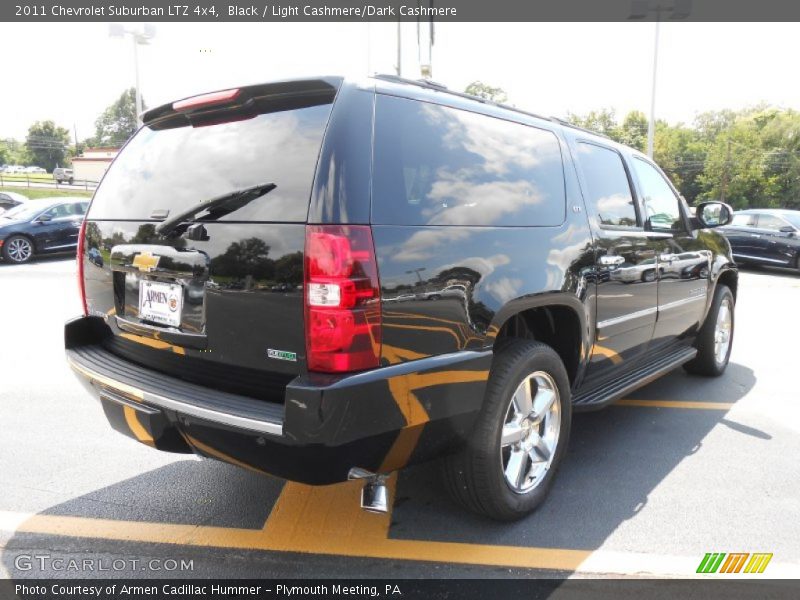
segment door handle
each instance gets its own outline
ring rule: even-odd
[[[615,256],[603,255],[598,260],[598,264],[602,266],[619,266],[625,262],[625,258],[621,256]]]
[[[750,236],[755,238],[759,238],[762,236],[759,234],[750,234]]]

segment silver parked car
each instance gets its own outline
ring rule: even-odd
[[[73,170],[68,168],[55,168],[53,171],[53,177],[58,183],[62,183],[66,182],[69,184],[73,184],[74,181]]]

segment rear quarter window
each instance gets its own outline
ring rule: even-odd
[[[565,188],[563,164],[558,138],[551,131],[443,106],[378,94],[376,101],[375,138],[372,201],[372,222],[376,224],[431,225],[555,226],[565,222]]]
[[[131,140],[113,163],[97,191],[88,217],[97,220],[149,220],[154,210],[168,210],[172,216],[202,202],[240,189],[271,182],[277,185],[272,192],[222,217],[219,221],[273,221],[302,222],[306,219],[311,188],[319,152],[331,105],[321,105],[262,113],[252,118],[202,126],[185,125],[180,127],[160,129],[145,125]]]

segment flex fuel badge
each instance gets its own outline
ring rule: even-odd
[[[272,349],[268,349],[268,358],[296,362],[297,358],[296,353],[287,351]]]

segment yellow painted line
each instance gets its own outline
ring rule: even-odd
[[[643,553],[504,546],[478,544],[387,539],[381,536],[388,517],[362,512],[352,520],[339,518],[332,510],[323,518],[319,516],[321,507],[310,505],[324,499],[310,492],[308,507],[301,510],[288,509],[285,524],[279,524],[270,516],[271,526],[262,530],[114,520],[0,511],[0,529],[4,531],[79,538],[231,549],[327,554],[356,557],[572,571],[585,574],[655,575],[695,578],[698,556],[673,556]],[[777,563],[767,560],[758,565],[761,573],[769,562],[768,577],[773,578],[797,578],[800,573],[800,565],[791,563]],[[310,513],[315,530],[304,530],[302,519]],[[743,573],[736,575],[715,575],[715,579],[731,577],[740,579],[752,576]],[[300,533],[295,540],[290,536],[293,530]],[[344,534],[343,539],[336,539],[336,533]],[[355,498],[348,499],[355,508]]]
[[[649,407],[668,408],[727,411],[734,407],[735,403],[711,402],[684,401],[650,400],[624,399],[614,403],[615,406],[626,406]]]

